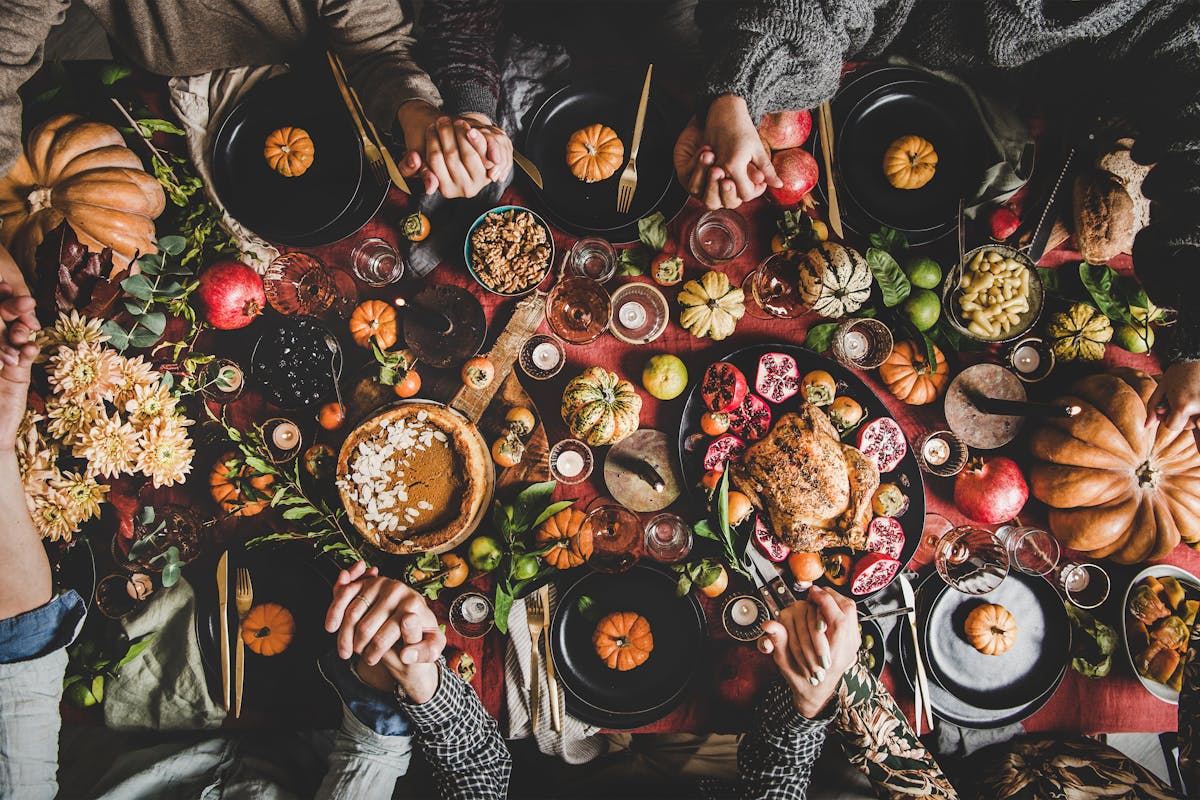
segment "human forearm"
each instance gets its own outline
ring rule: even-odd
[[[0,507],[5,509],[8,522],[0,528],[0,562],[6,575],[0,583],[0,620],[8,619],[46,604],[51,598],[52,586],[50,569],[46,554],[29,514],[15,451],[9,446],[0,448]]]
[[[426,65],[443,98],[446,113],[454,115],[476,112],[494,121],[500,89],[500,75],[495,53],[501,20],[501,5],[499,0],[427,0],[421,11],[421,43],[422,63]]]
[[[7,0],[0,4],[0,175],[8,174],[21,152],[21,102],[17,91],[41,66],[45,41],[51,27],[63,22],[70,0]]]
[[[831,717],[819,714],[813,719],[804,717],[798,710],[788,687],[781,681],[773,684],[757,708],[754,730],[741,741],[738,752],[738,776],[739,796],[745,798],[790,798],[803,795],[809,783],[813,764],[821,751],[825,738],[825,727]]]

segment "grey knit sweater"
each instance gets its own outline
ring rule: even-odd
[[[1200,358],[1200,3],[1195,0],[785,0],[756,0],[737,4],[728,28],[710,41],[710,51],[718,54],[701,91],[704,97],[733,93],[747,98],[754,117],[779,108],[811,108],[835,94],[843,62],[892,52],[906,55],[930,66],[965,73],[1022,69],[1031,73],[1029,88],[1057,85],[1058,96],[1067,101],[1091,81],[1112,81],[1111,97],[1122,107],[1094,110],[1125,113],[1139,129],[1135,159],[1156,164],[1143,189],[1153,201],[1151,224],[1136,238],[1134,258],[1137,271],[1155,302],[1180,309],[1181,315],[1168,355],[1172,358]]]

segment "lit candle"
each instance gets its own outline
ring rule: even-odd
[[[475,594],[465,596],[460,608],[463,619],[468,623],[475,624],[482,622],[486,619],[488,612],[488,604],[485,598]]]
[[[557,366],[560,360],[560,355],[557,348],[550,342],[542,342],[535,346],[532,352],[532,360],[537,367],[544,370],[548,370]]]
[[[636,329],[642,327],[646,323],[648,316],[646,308],[640,303],[634,300],[630,300],[619,307],[618,312],[618,319],[622,326],[629,329]]]
[[[278,448],[283,451],[289,451],[298,446],[300,439],[300,430],[296,424],[287,420],[278,423],[272,431],[271,436],[272,443]]]
[[[923,455],[926,463],[936,466],[944,464],[949,460],[950,454],[950,446],[945,440],[940,438],[931,438],[926,441],[923,447]]]
[[[754,601],[748,598],[742,598],[734,602],[731,608],[730,614],[731,618],[737,625],[747,627],[756,623],[759,615],[759,611],[758,607]]]
[[[1015,350],[1013,354],[1013,365],[1018,371],[1028,374],[1036,371],[1040,365],[1041,360],[1041,356],[1037,349],[1031,345],[1022,345]]]
[[[859,331],[849,330],[845,335],[843,339],[843,346],[846,354],[851,358],[857,359],[862,357],[867,353],[869,342],[866,335]]]
[[[564,449],[557,457],[555,463],[556,470],[563,476],[567,478],[572,478],[577,476],[583,471],[585,464],[583,456],[578,451],[571,449]]]

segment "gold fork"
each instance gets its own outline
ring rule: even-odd
[[[528,626],[531,640],[530,659],[530,709],[531,731],[536,732],[539,718],[540,682],[539,665],[539,640],[545,625],[544,608],[540,594],[535,592],[525,598]]]
[[[386,185],[390,180],[382,152],[365,130],[366,118],[351,87],[340,69],[340,63],[332,52],[327,52],[327,56],[338,87],[359,135],[365,156],[368,161],[372,173],[381,184]]]
[[[622,173],[619,181],[617,207],[618,213],[628,213],[637,185],[637,175],[636,160],[642,136],[650,86],[653,64],[648,67],[637,113],[630,152],[630,158]]]
[[[253,589],[249,569],[239,567],[237,571],[235,600],[238,619],[235,665],[235,718],[239,718],[242,704],[244,673],[244,641],[241,635],[241,627],[253,604]]]
[[[543,643],[545,651],[543,656],[546,670],[552,726],[553,730],[558,733],[562,734],[561,704],[558,683],[550,643],[550,614],[549,587],[547,583],[541,587],[536,594],[543,611]]]

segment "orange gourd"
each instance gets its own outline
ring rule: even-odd
[[[935,365],[930,366],[924,346],[911,341],[902,341],[895,344],[892,352],[879,368],[880,377],[894,395],[903,402],[913,405],[923,405],[933,402],[943,394],[949,384],[949,367],[941,350],[934,345]]]
[[[580,566],[589,558],[593,551],[592,530],[585,513],[575,508],[567,508],[550,517],[536,531],[536,543],[538,548],[552,545],[543,557],[547,563],[556,568],[562,570]]]
[[[614,612],[603,617],[597,625],[592,638],[592,642],[596,653],[608,668],[620,671],[628,671],[641,665],[649,658],[654,646],[653,638],[648,621],[642,616],[633,612]]]
[[[909,190],[921,188],[929,182],[934,176],[938,162],[938,156],[932,144],[924,138],[914,135],[905,135],[894,140],[885,151],[883,158],[883,170],[890,184],[895,188]]]
[[[593,124],[577,131],[569,137],[566,150],[566,160],[572,174],[580,180],[590,183],[604,180],[612,176],[622,164],[624,157],[624,146],[617,134],[610,128],[601,124]]]
[[[986,655],[998,656],[1008,651],[1016,641],[1017,633],[1017,625],[1012,613],[1002,606],[995,604],[982,604],[969,613],[964,624],[964,632],[970,644],[977,650]]]
[[[290,611],[277,603],[265,603],[251,608],[242,624],[241,631],[242,640],[251,651],[257,654],[269,657],[283,653],[288,647],[293,639],[295,630],[295,620]]]
[[[253,475],[249,466],[244,464],[235,470],[235,454],[231,451],[224,454],[213,466],[209,479],[212,496],[225,512],[234,516],[251,516],[259,514],[268,507],[273,494],[270,490],[275,478],[270,475]],[[253,496],[246,497],[248,487]]]
[[[125,145],[122,135],[111,125],[88,121],[74,114],[56,115],[30,131],[24,153],[0,184],[0,243],[8,249],[27,276],[32,276],[36,251],[46,235],[66,220],[84,246],[97,250],[112,246],[115,267],[119,270],[127,267],[138,256],[156,252],[154,221],[165,209],[165,194],[157,179],[144,170],[139,157]]]
[[[285,177],[297,177],[303,174],[313,165],[315,157],[315,146],[308,132],[300,127],[284,126],[269,133],[264,144],[264,157],[271,169]]]
[[[1050,507],[1049,524],[1051,532],[1062,544],[1095,558],[1109,558],[1120,564],[1133,564],[1164,557],[1182,541],[1200,548],[1200,457],[1191,428],[1172,432],[1156,420],[1146,426],[1147,406],[1158,384],[1155,378],[1133,369],[1118,369],[1110,372],[1090,375],[1074,383],[1072,391],[1054,402],[1080,406],[1081,412],[1076,417],[1048,420],[1032,434],[1031,450],[1036,459],[1029,472],[1032,495]]]
[[[397,319],[395,310],[390,304],[380,300],[367,300],[357,306],[351,316],[349,323],[350,332],[355,344],[370,349],[372,337],[382,350],[387,350],[397,342]]]

